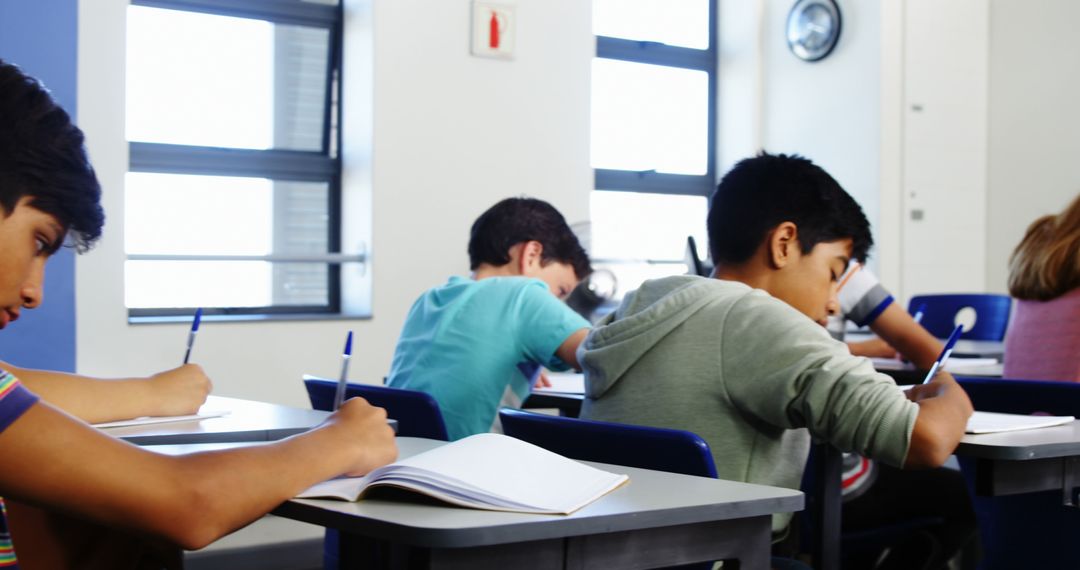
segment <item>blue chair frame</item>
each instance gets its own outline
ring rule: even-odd
[[[534,444],[559,454],[576,459],[698,476],[716,478],[717,473],[708,444],[699,436],[688,431],[613,423],[549,415],[505,408],[499,411],[500,420],[505,434]]]
[[[424,392],[373,385],[349,383],[346,389],[346,398],[362,397],[375,406],[385,408],[390,418],[397,420],[398,424],[397,435],[404,437],[418,437],[448,441],[449,438],[439,406],[432,396]],[[304,381],[313,409],[322,410],[331,410],[338,381],[307,376]]]
[[[959,338],[966,340],[1000,341],[1004,338],[1011,310],[1012,298],[1006,295],[994,294],[929,294],[913,296],[909,303],[909,312],[913,312],[925,303],[925,309],[921,323],[930,333],[939,338],[947,338],[955,327],[955,318],[958,312],[966,308],[973,308],[976,314],[976,322],[972,328],[963,332]]]

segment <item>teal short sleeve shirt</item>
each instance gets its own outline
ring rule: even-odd
[[[428,392],[439,403],[451,440],[492,430],[500,404],[519,406],[530,391],[532,379],[540,366],[563,371],[568,366],[555,356],[556,349],[575,332],[591,325],[551,293],[543,280],[522,277],[494,277],[477,280],[454,276],[445,284],[427,291],[415,302],[408,315],[396,348],[388,380],[388,386]]]

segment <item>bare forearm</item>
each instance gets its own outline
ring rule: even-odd
[[[54,406],[86,422],[93,423],[128,419],[141,416],[180,415],[194,413],[205,400],[212,384],[198,365],[186,365],[145,378],[100,379],[68,373],[20,368],[0,363],[1,367],[18,377],[26,387]]]
[[[0,452],[15,465],[32,465],[33,475],[23,470],[0,470],[0,488],[8,497],[48,509],[74,514],[97,522],[166,539],[190,549],[199,548],[253,520],[315,482],[345,473],[364,473],[395,458],[397,453],[384,411],[357,400],[348,402],[322,426],[294,438],[260,446],[174,457],[152,453],[108,437],[42,404],[34,405],[18,420],[0,434]]]
[[[314,431],[291,440],[225,452],[210,452],[178,457],[176,474],[184,481],[199,481],[198,485],[190,490],[193,503],[200,506],[189,511],[197,520],[201,534],[188,538],[187,548],[200,547],[251,522],[315,483],[343,474],[349,467],[349,455],[339,446],[328,445],[320,440],[324,434]],[[172,527],[164,532],[176,532]]]
[[[4,364],[3,368],[16,376],[26,387],[51,404],[78,418],[90,423],[127,419],[143,415],[151,415],[152,408],[144,380],[132,379],[102,380],[68,373],[18,368]]]
[[[560,345],[555,354],[564,362],[580,372],[581,366],[577,358],[577,349],[585,339],[591,329],[584,328],[573,333]]]
[[[875,333],[894,348],[902,355],[921,369],[929,369],[942,350],[942,344],[920,325],[897,304],[893,303],[887,307],[870,326]]]

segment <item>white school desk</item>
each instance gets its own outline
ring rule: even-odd
[[[273,441],[304,432],[319,424],[328,416],[329,412],[306,409],[248,400],[216,396],[208,396],[206,407],[230,411],[225,416],[194,420],[112,428],[101,428],[102,432],[141,446],[152,445],[213,443],[224,442]],[[396,428],[396,421],[389,420],[392,427]]]
[[[973,490],[986,557],[980,567],[986,570],[1017,568],[1080,568],[1080,554],[1074,545],[1080,527],[1080,512],[1077,508],[1076,488],[1080,486],[1080,420],[1066,425],[1022,431],[964,436],[955,453]]]
[[[1060,426],[1018,431],[964,436],[955,453],[975,469],[976,493],[986,496],[999,496],[1050,490],[1061,490],[1063,503],[1071,505],[1074,501],[1073,490],[1080,485],[1080,420]]]
[[[720,559],[740,560],[740,569],[765,569],[770,566],[771,514],[802,510],[804,497],[799,491],[617,466],[590,464],[603,469],[629,474],[630,482],[571,515],[543,515],[487,511],[454,507],[402,493],[371,497],[355,503],[329,500],[294,499],[273,510],[275,515],[341,530],[341,567],[353,567],[493,568],[625,568],[646,568]],[[397,438],[401,458],[446,444],[438,441],[415,438]]]

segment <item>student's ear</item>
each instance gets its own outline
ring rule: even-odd
[[[769,233],[767,240],[768,263],[775,269],[782,269],[794,260],[801,251],[798,241],[797,225],[789,221],[780,224]]]
[[[520,248],[520,254],[518,258],[518,262],[520,274],[525,275],[531,275],[533,271],[538,270],[541,266],[543,246],[539,241],[531,240],[515,246]]]

